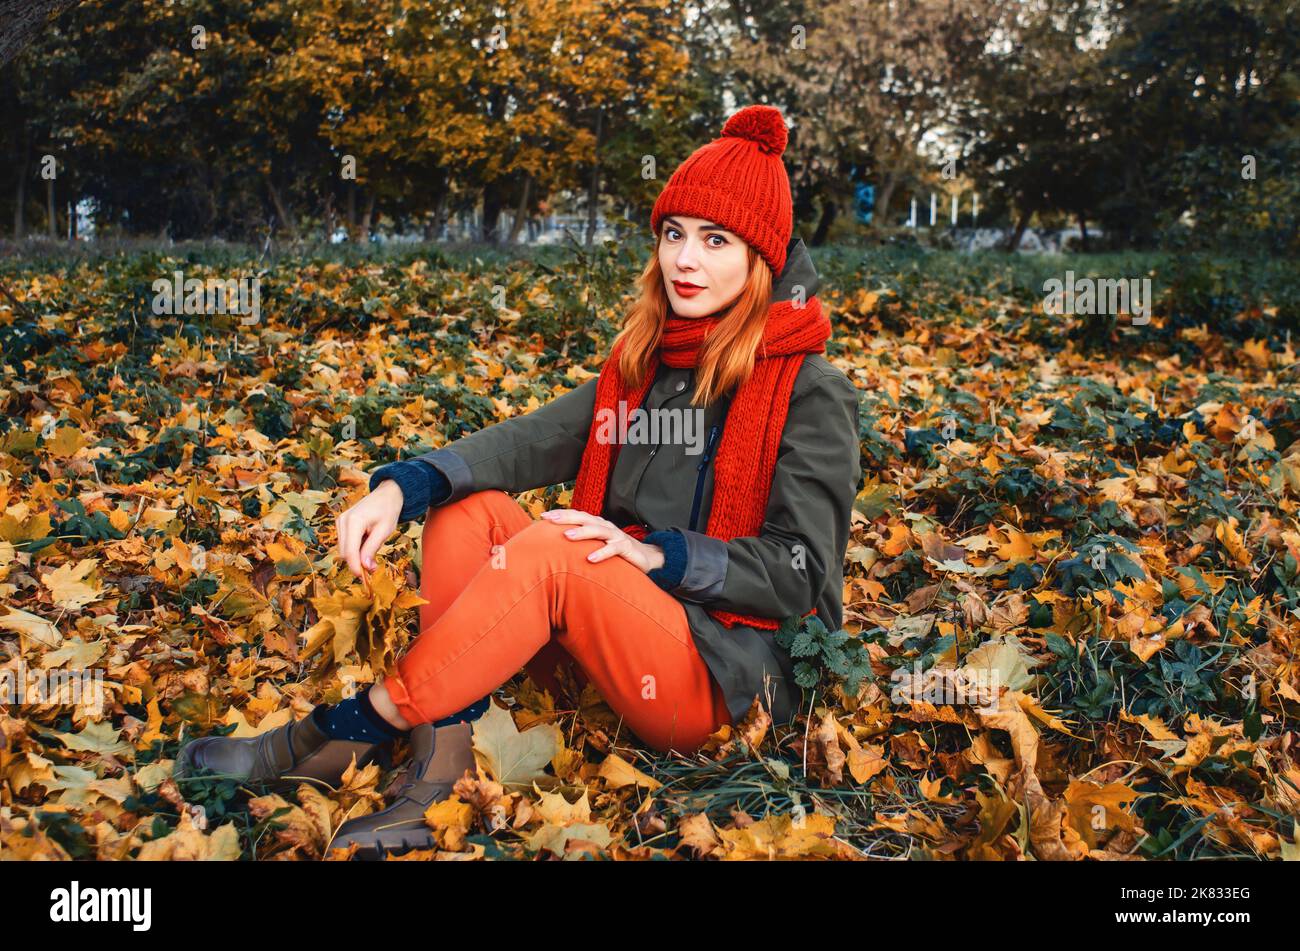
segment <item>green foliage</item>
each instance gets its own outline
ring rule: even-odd
[[[1053,632],[1046,635],[1047,646],[1056,659],[1038,671],[1050,686],[1043,701],[1085,722],[1101,722],[1117,718],[1122,708],[1135,715],[1148,715],[1168,722],[1194,714],[1240,722],[1248,713],[1251,705],[1235,691],[1225,689],[1221,672],[1238,652],[1226,645],[1215,645],[1210,650],[1181,639],[1172,642],[1172,657],[1161,651],[1148,665],[1132,655],[1126,644],[1094,639],[1081,640],[1078,647]]]
[[[68,513],[68,517],[58,525],[55,534],[62,539],[80,539],[79,545],[112,539],[120,539],[125,537],[124,533],[120,532],[111,525],[106,512],[98,511],[88,516],[80,500],[75,498],[56,500],[55,505],[61,510]]]
[[[796,683],[806,691],[828,688],[831,682],[841,682],[847,694],[856,694],[863,679],[871,675],[870,656],[861,641],[842,629],[830,632],[817,615],[785,618],[774,637],[778,645],[789,651],[795,662],[794,666]]]

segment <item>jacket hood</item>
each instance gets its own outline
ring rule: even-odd
[[[794,237],[788,244],[786,262],[781,273],[774,282],[771,298],[772,302],[793,300],[795,296],[795,288],[803,287],[802,297],[806,300],[815,296],[819,286],[819,279],[811,258],[802,238]]]

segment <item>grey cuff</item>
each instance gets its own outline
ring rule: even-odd
[[[670,530],[679,532],[686,540],[687,558],[683,581],[671,593],[683,599],[698,602],[706,602],[720,597],[726,576],[729,557],[727,543],[712,536],[671,525]]]
[[[473,493],[474,489],[472,471],[463,458],[448,448],[441,448],[412,458],[408,461],[422,461],[434,466],[445,476],[450,486],[450,495],[440,503],[445,504],[457,501]]]

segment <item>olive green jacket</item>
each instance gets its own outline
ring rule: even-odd
[[[701,452],[702,437],[687,435],[656,445],[629,441],[620,445],[601,515],[618,525],[641,524],[649,531],[674,528],[687,539],[688,560],[683,581],[670,592],[682,602],[697,648],[722,688],[733,720],[743,717],[757,695],[777,722],[788,722],[800,700],[789,654],[775,643],[774,632],[741,625],[728,629],[708,615],[706,607],[779,619],[815,610],[830,631],[842,624],[843,561],[861,472],[858,433],[859,393],[847,377],[819,354],[806,355],[794,385],[761,533],[725,542],[704,534],[713,492],[712,452]],[[452,490],[443,505],[485,488],[515,493],[576,480],[593,417],[596,377],[532,412],[494,424],[420,457],[445,474]],[[787,264],[773,287],[773,301],[814,297],[819,280],[801,238],[790,243]],[[695,380],[693,368],[674,368],[661,363],[645,408],[689,408]],[[704,435],[725,424],[726,399],[704,408]],[[698,482],[703,486],[696,521],[690,523]]]

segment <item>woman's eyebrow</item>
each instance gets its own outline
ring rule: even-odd
[[[729,234],[733,233],[723,226],[712,223],[707,223],[700,226],[700,231],[714,231]],[[665,218],[665,223],[670,223],[679,228],[683,227],[680,222],[670,217]]]

